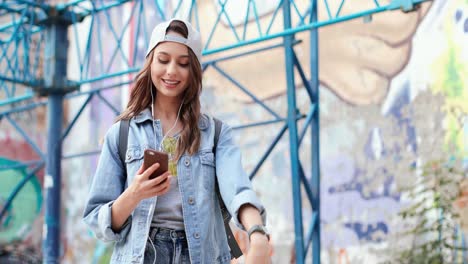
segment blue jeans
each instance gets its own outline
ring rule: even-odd
[[[185,231],[178,231],[156,227],[151,227],[145,250],[144,259],[144,264],[150,264],[154,263],[161,264],[190,264],[190,260],[188,246]]]

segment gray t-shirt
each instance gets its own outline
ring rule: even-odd
[[[177,163],[170,158],[169,163],[169,169],[171,172],[172,177],[169,190],[167,193],[161,196],[158,196],[154,213],[152,221],[152,226],[161,227],[169,229],[178,230],[184,230],[183,214],[182,209],[182,200],[181,195],[179,190],[177,172]],[[171,157],[175,153],[177,142],[177,138],[172,137],[164,138],[163,148],[169,155]]]

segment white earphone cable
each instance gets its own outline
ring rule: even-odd
[[[169,134],[176,126],[178,122],[182,106],[184,102],[185,98],[184,98],[181,103],[179,107],[175,123],[174,124],[170,130],[166,132],[166,134],[163,133],[163,137],[159,145],[159,151],[163,151],[163,146],[165,138],[169,135]],[[151,101],[152,99],[151,107],[152,117],[154,118],[155,114],[154,113],[154,101],[153,88],[151,85],[150,89],[151,93]],[[157,138],[156,135],[156,129],[154,119],[153,121],[153,131],[154,129],[155,143]]]

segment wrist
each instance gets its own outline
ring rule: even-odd
[[[248,236],[250,241],[252,242],[253,239],[260,240],[264,240],[269,241],[270,238],[269,233],[265,226],[261,225],[253,225],[248,231]]]
[[[131,207],[136,207],[141,199],[139,196],[139,193],[134,191],[133,190],[131,187],[128,187],[124,192],[125,199],[130,206],[131,204]]]
[[[252,233],[249,238],[250,240],[250,244],[253,245],[262,245],[269,242],[269,237],[267,237],[267,235],[257,232],[253,233]]]

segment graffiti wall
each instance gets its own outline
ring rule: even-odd
[[[464,0],[436,0],[406,14],[398,10],[374,15],[370,22],[360,19],[321,28],[319,32],[320,79],[321,225],[322,263],[376,263],[388,257],[401,218],[397,214],[409,202],[401,190],[413,182],[416,176],[412,169],[430,160],[451,157],[468,162],[468,2]],[[63,164],[63,263],[107,263],[111,252],[111,245],[97,241],[81,221],[85,198],[99,156],[90,156],[66,159]],[[272,231],[273,263],[287,263],[291,261],[294,244],[293,207],[287,132],[281,139],[253,180],[254,188],[268,209],[267,227]],[[219,63],[219,67],[228,73],[271,108],[285,117],[287,108],[284,50],[272,49],[267,51]],[[217,71],[209,68],[204,74],[203,107],[205,112],[212,114],[233,125],[269,120],[271,115]],[[1,223],[0,237],[2,244],[17,240],[40,249],[41,231],[41,173],[38,173],[21,194]],[[103,136],[115,117],[114,112],[99,99],[93,99],[64,144],[64,155],[97,150]],[[266,126],[236,130],[236,139],[243,149],[243,162],[247,171],[252,171],[281,128],[280,123]],[[124,52],[110,63],[112,47],[101,50],[97,40],[91,57],[104,56],[112,69],[95,65],[92,72],[98,75],[106,71],[125,69],[128,59],[135,65],[141,65],[145,48],[142,39],[125,38],[121,39]],[[13,164],[19,160],[33,160],[38,158],[15,130],[2,119],[0,137],[0,164]],[[205,41],[216,17],[210,14],[219,9],[218,1],[200,1],[201,32]],[[5,201],[12,187],[25,172],[20,167],[12,172],[1,172],[0,204]],[[44,147],[45,120],[37,111],[28,115],[32,135],[36,135],[40,146]],[[299,33],[296,38],[302,41],[294,47],[306,72],[310,72],[308,33]],[[117,109],[124,105],[127,87],[107,91],[103,94]],[[464,240],[468,230],[468,210],[465,195],[455,204],[462,214],[460,239]],[[306,137],[300,150],[302,165],[310,178],[310,140]],[[311,107],[305,89],[297,82],[298,108],[304,113]],[[261,8],[257,11],[266,21],[276,7],[269,1],[256,1]],[[242,23],[246,17],[240,6],[227,6],[233,23]],[[211,40],[215,46],[233,37],[224,23],[218,30],[226,33],[223,38]],[[85,98],[69,100],[70,116],[77,112]],[[131,4],[111,15],[113,23],[122,23],[121,14],[131,10]],[[146,23],[146,30],[150,30],[161,18],[154,11]],[[309,204],[304,193],[304,223],[309,223],[311,216]],[[344,7],[345,12],[366,4],[361,1]],[[236,231],[243,248],[247,242],[242,232]],[[85,90],[101,87],[106,83],[98,83],[81,88]],[[172,1],[165,1],[164,9],[174,9]],[[325,6],[319,6],[319,16],[326,16]],[[27,210],[28,214],[17,214],[19,210]],[[84,35],[87,27],[85,20],[82,29]],[[306,1],[296,1],[298,5],[304,5]],[[134,48],[138,52],[130,57]],[[272,27],[282,27],[280,22]]]

